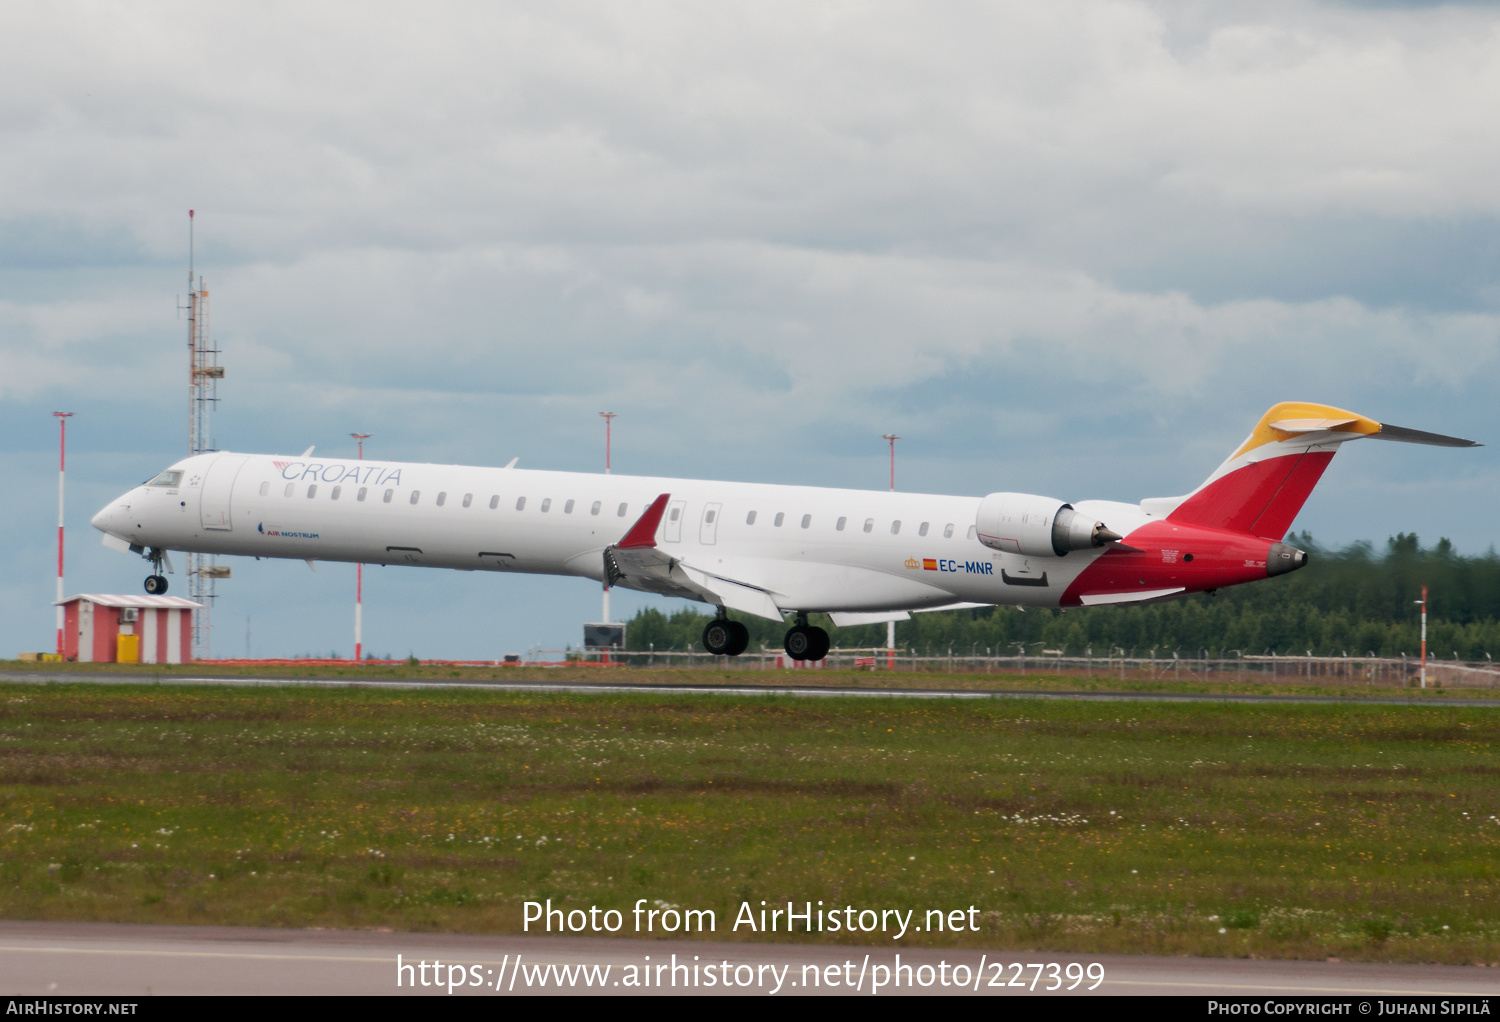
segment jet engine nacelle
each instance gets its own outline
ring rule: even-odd
[[[977,536],[981,543],[996,550],[1032,556],[1065,556],[1069,551],[1099,547],[1122,538],[1102,524],[1077,513],[1072,506],[1053,498],[1017,493],[992,493],[983,499],[976,518]]]

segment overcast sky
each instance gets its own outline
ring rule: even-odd
[[[503,4],[6,4],[0,19],[0,443],[8,509],[0,542],[0,655],[51,647],[57,410],[71,410],[69,591],[137,592],[145,562],[103,550],[87,520],[105,501],[184,454],[187,209],[198,210],[197,253],[227,371],[214,433],[225,450],[353,454],[350,431],[374,432],[368,451],[387,458],[591,470],[602,465],[601,410],[616,411],[616,471],[879,488],[885,484],[884,432],[900,432],[899,488],[977,495],[1002,489],[1133,501],[1195,487],[1278,399],[1325,401],[1392,423],[1500,443],[1500,12],[1490,5],[1411,3],[572,3]],[[574,641],[599,608],[594,584],[389,568],[368,572],[367,643],[375,652],[475,658]],[[1407,531],[1480,553],[1496,541],[1500,478],[1494,453],[1351,444],[1295,524],[1334,545]],[[216,612],[216,653],[261,656],[351,651],[352,566],[236,561]],[[662,601],[621,594],[620,610]]]

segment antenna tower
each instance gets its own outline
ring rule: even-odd
[[[217,382],[224,377],[224,369],[218,362],[219,352],[210,337],[208,304],[209,294],[200,276],[195,278],[194,259],[194,233],[195,211],[189,210],[190,250],[188,303],[181,307],[187,312],[189,367],[189,415],[188,448],[189,456],[210,453],[216,450],[211,428],[212,414],[217,402]],[[188,597],[203,606],[193,614],[192,637],[192,654],[195,659],[207,659],[211,654],[212,607],[216,598],[215,583],[218,578],[227,577],[230,569],[218,566],[213,555],[189,553],[187,557]]]

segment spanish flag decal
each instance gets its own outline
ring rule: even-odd
[[[937,560],[935,559],[924,558],[922,563],[924,570],[937,571]]]

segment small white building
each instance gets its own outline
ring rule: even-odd
[[[83,662],[160,663],[186,663],[191,661],[192,613],[203,605],[181,597],[79,594],[58,602],[65,610],[64,637],[64,660]]]

